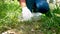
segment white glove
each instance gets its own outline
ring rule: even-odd
[[[23,20],[30,20],[33,15],[32,14],[30,10],[26,7],[25,7],[23,8],[22,9],[22,14]]]
[[[32,13],[33,15],[33,17],[37,17],[42,15],[43,14],[38,12],[36,13]]]
[[[36,20],[40,20],[40,16],[43,14],[38,12],[36,13],[32,13],[33,15],[33,19]]]

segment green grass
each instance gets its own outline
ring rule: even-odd
[[[2,33],[3,32],[11,29],[15,29],[19,31],[22,30],[22,31],[24,34],[54,34],[55,33],[55,34],[60,34],[60,16],[57,16],[60,15],[60,10],[58,6],[57,9],[55,7],[54,10],[51,10],[51,13],[53,17],[50,18],[44,15],[40,16],[39,20],[24,21],[24,22],[19,22],[18,20],[19,20],[18,16],[20,16],[21,15],[21,7],[18,5],[17,4],[11,3],[9,5],[8,3],[5,3],[0,5],[0,33]],[[31,31],[31,30],[34,30],[34,31]],[[57,14],[59,14],[57,15]]]

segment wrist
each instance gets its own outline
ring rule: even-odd
[[[22,7],[22,11],[23,10],[27,9],[27,7]]]

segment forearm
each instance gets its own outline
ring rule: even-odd
[[[22,14],[23,20],[30,20],[33,15],[32,15],[31,11],[27,8],[26,4],[26,0],[20,0],[19,2],[22,8]]]
[[[22,8],[25,7],[26,7],[26,0],[19,0],[19,2]]]

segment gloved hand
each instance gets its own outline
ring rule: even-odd
[[[33,16],[31,12],[27,7],[23,7],[22,10],[22,14],[23,20],[30,20],[32,18],[30,17],[34,17]]]

